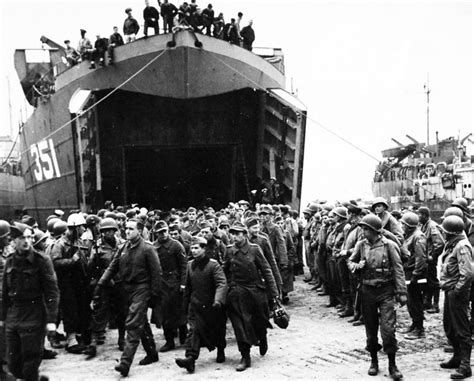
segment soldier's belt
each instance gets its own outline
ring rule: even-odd
[[[377,287],[381,287],[392,284],[392,280],[374,279],[363,279],[362,282],[362,284],[366,286]]]

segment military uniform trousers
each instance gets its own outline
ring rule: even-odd
[[[465,366],[469,366],[472,346],[471,339],[471,331],[468,316],[468,311],[470,290],[456,294],[451,290],[445,292],[444,308],[443,315],[443,324],[446,335],[448,339],[453,346],[454,352],[454,357],[461,359],[461,364]]]
[[[189,356],[198,359],[200,352],[200,348],[205,347],[210,351],[214,350],[216,347],[223,349],[226,347],[226,323],[227,317],[223,305],[220,309],[213,308],[210,306],[202,306],[191,304],[189,310],[188,320],[189,328],[185,345],[186,349],[185,356]]]
[[[392,284],[386,284],[379,287],[370,286],[366,285],[362,285],[362,313],[364,317],[364,321],[365,325],[367,342],[366,348],[369,352],[374,353],[381,349],[378,339],[378,331],[379,327],[385,353],[390,354],[396,353],[397,349],[397,342],[395,334],[396,316],[395,308],[394,287]]]
[[[15,302],[9,307],[5,323],[6,328],[6,345],[8,366],[11,373],[18,379],[23,379],[27,381],[37,381],[39,377],[38,370],[42,360],[45,335],[46,317],[45,310],[42,299],[37,299],[28,301]]]
[[[127,308],[124,291],[121,285],[113,285],[115,286],[101,288],[101,293],[98,307],[93,311],[91,319],[91,333],[93,339],[97,339],[104,335],[106,331],[107,323],[115,317],[115,321],[119,332],[119,337],[123,337],[125,329],[125,322],[127,314]]]
[[[311,247],[309,239],[304,241],[305,254],[306,264],[310,270],[310,274],[313,275],[315,271],[315,255],[314,251]]]
[[[126,301],[126,305],[128,309],[125,325],[126,331],[126,337],[124,349],[120,362],[128,367],[130,367],[139,344],[141,341],[147,355],[154,355],[156,352],[156,347],[151,329],[147,319],[147,313],[151,295],[148,284],[141,285],[124,285],[124,290]]]
[[[60,298],[59,307],[60,315],[63,321],[64,329],[67,334],[74,333],[83,335],[83,341],[87,341],[89,333],[90,319],[91,313],[89,304],[91,299],[90,292],[85,284],[86,283],[74,283],[70,281],[63,281],[59,280],[58,284],[60,292]]]
[[[412,319],[414,325],[419,328],[423,326],[424,315],[423,310],[423,296],[422,292],[424,289],[424,285],[417,283],[410,282],[407,286],[407,307],[409,314]]]
[[[351,284],[350,273],[347,264],[347,256],[341,255],[336,258],[336,263],[338,275],[341,291],[344,297],[350,297],[351,293]]]
[[[327,271],[328,275],[327,286],[326,290],[330,296],[330,300],[331,304],[335,303],[339,303],[341,298],[341,291],[339,274],[337,266],[337,258],[332,255],[327,257]]]

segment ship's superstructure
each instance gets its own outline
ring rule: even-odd
[[[428,145],[419,142],[407,135],[413,143],[404,145],[395,140],[397,147],[383,151],[382,155],[386,159],[377,166],[373,183],[373,192],[376,197],[383,197],[390,201],[394,209],[424,204],[428,205],[438,217],[455,198],[464,197],[470,202],[474,199],[473,185],[474,181],[474,156],[467,156],[466,144],[471,144],[470,135],[460,139],[452,137],[441,140],[437,140],[436,144]]]

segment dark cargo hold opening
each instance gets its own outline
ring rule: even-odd
[[[127,203],[134,203],[167,210],[173,207],[187,207],[191,205],[203,205],[207,198],[211,198],[213,206],[222,207],[232,196],[233,153],[235,149],[231,146],[203,147],[125,147],[124,152],[125,166],[124,181]]]

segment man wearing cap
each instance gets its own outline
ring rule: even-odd
[[[42,353],[44,346],[45,332],[55,332],[56,328],[55,323],[58,311],[59,295],[57,280],[50,258],[35,251],[32,246],[33,230],[25,224],[15,223],[11,228],[11,235],[15,244],[15,252],[6,259],[3,282],[3,298],[1,306],[1,317],[0,326],[5,326],[8,363],[9,369],[16,379],[39,380],[39,368],[42,358]]]
[[[67,232],[52,244],[50,254],[58,279],[58,284],[60,292],[60,302],[59,307],[63,321],[64,328],[67,338],[66,350],[71,353],[76,354],[82,353],[89,339],[90,304],[88,266],[87,259],[90,249],[80,238],[85,231],[86,222],[83,216],[74,212],[67,218]]]
[[[259,211],[259,215],[261,222],[261,231],[267,235],[278,266],[280,271],[285,270],[288,265],[288,259],[286,245],[282,230],[278,226],[273,223],[273,209],[267,205],[263,205]]]
[[[270,267],[259,246],[248,242],[246,225],[236,221],[229,230],[235,244],[227,248],[223,267],[228,281],[229,291],[227,298],[228,315],[232,323],[238,347],[242,357],[236,371],[243,371],[251,366],[250,349],[252,345],[259,345],[261,356],[265,355],[268,349],[267,334],[267,327],[269,327],[269,311],[265,289],[266,287],[273,298],[278,297],[278,290]],[[265,284],[261,283],[264,278]]]
[[[93,48],[91,42],[86,36],[86,30],[82,29],[80,29],[81,38],[79,41],[77,51],[80,55],[82,61],[90,59]]]
[[[282,278],[271,246],[267,235],[261,233],[261,227],[259,218],[255,216],[246,219],[244,222],[247,228],[248,234],[248,238],[250,243],[258,245],[262,251],[265,258],[269,264],[278,289],[281,292],[283,284]]]
[[[395,334],[396,319],[395,304],[395,298],[402,305],[407,302],[405,278],[398,245],[382,235],[382,222],[380,218],[374,215],[366,215],[359,224],[363,230],[364,238],[357,243],[351,256],[348,261],[349,269],[354,272],[359,271],[361,275],[362,308],[367,339],[366,348],[371,356],[371,363],[368,374],[374,376],[379,373],[378,358],[378,351],[382,348],[378,342],[378,331],[379,325],[383,344],[383,348],[388,357],[390,376],[395,380],[399,380],[403,377],[396,365],[397,340]]]
[[[410,254],[410,256],[404,264],[405,276],[408,284],[407,288],[408,294],[408,299],[407,306],[409,314],[412,319],[412,323],[405,331],[407,339],[416,339],[423,338],[425,335],[423,324],[424,319],[423,308],[422,283],[426,282],[427,259],[426,244],[426,237],[418,227],[419,219],[418,215],[412,212],[407,212],[402,215],[401,221],[404,234],[404,240],[403,245]]]
[[[184,248],[178,241],[170,238],[168,226],[165,221],[159,220],[154,227],[154,231],[157,235],[158,239],[153,243],[159,256],[163,272],[161,283],[162,293],[162,300],[159,308],[155,309],[152,322],[163,328],[163,333],[166,341],[164,345],[160,348],[160,352],[167,352],[175,348],[174,338],[176,330],[179,330],[179,340],[182,345],[185,340],[187,332],[185,313],[182,309],[182,296],[185,290],[187,261]]]
[[[147,316],[148,307],[152,308],[160,302],[161,292],[161,276],[162,272],[159,259],[155,249],[152,244],[146,241],[141,236],[140,231],[143,223],[137,219],[133,219],[126,222],[126,236],[127,242],[121,247],[100,279],[94,293],[95,297],[102,293],[101,289],[108,286],[113,279],[120,279],[124,291],[125,303],[127,314],[125,325],[127,333],[123,352],[119,364],[114,369],[123,376],[127,376],[135,355],[138,346],[141,341],[147,355],[138,364],[147,365],[158,361],[158,354]]]
[[[461,217],[452,215],[444,218],[442,225],[446,240],[444,251],[441,258],[442,262],[440,280],[440,287],[445,293],[445,298],[443,312],[443,324],[446,335],[454,350],[452,358],[440,364],[441,368],[448,369],[458,369],[451,375],[451,379],[463,379],[472,375],[470,362],[472,346],[471,335],[471,329],[469,324],[468,311],[472,281],[474,276],[472,265],[473,255],[472,247],[463,231],[464,223]]]
[[[118,27],[114,25],[113,29],[113,33],[110,35],[109,39],[108,50],[109,60],[109,64],[113,64],[114,60],[114,50],[116,47],[124,45],[123,37],[121,35],[118,31]],[[113,204],[112,201],[107,201],[111,203],[113,208]]]
[[[126,8],[125,12],[127,15],[127,17],[124,22],[123,29],[125,43],[133,42],[135,39],[140,27],[137,21],[132,15],[132,9],[130,8]]]
[[[427,270],[427,286],[424,295],[424,305],[428,313],[440,313],[439,305],[440,287],[437,271],[437,265],[439,257],[443,251],[444,245],[444,240],[440,231],[439,225],[430,218],[430,210],[425,206],[418,208],[418,212],[421,230],[426,237],[427,251],[427,261],[428,265]]]
[[[296,248],[291,233],[287,230],[288,226],[285,220],[282,216],[278,216],[280,217],[275,218],[275,222],[281,229],[285,237],[285,240],[288,257],[288,265],[285,269],[281,271],[282,283],[281,294],[282,292],[282,304],[288,304],[289,300],[288,293],[294,291],[294,282],[293,265],[296,261]]]
[[[217,218],[215,214],[209,213],[205,216],[206,221],[211,224],[211,230],[215,238],[221,241],[224,245],[228,245],[230,243],[229,238],[226,232],[219,228],[217,224]]]
[[[185,358],[176,359],[177,365],[185,369],[190,373],[194,372],[195,362],[199,356],[201,347],[206,347],[211,351],[217,347],[217,355],[216,362],[221,363],[225,361],[225,355],[224,350],[226,346],[225,334],[226,330],[226,316],[224,310],[225,303],[228,290],[226,278],[222,269],[218,262],[206,255],[207,240],[202,237],[194,237],[191,246],[192,260],[188,263],[187,268],[186,288],[184,296],[184,303],[186,307],[189,327],[185,345],[186,349]]]

